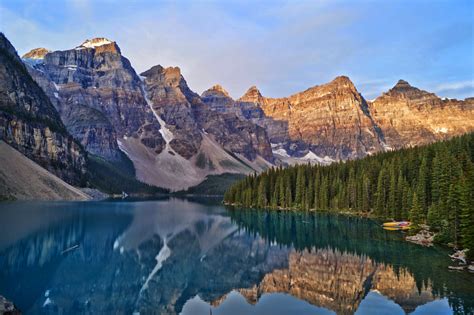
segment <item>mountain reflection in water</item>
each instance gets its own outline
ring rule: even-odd
[[[403,242],[397,233],[387,233],[371,220],[325,214],[257,211],[245,209],[226,209],[219,205],[173,199],[161,201],[64,203],[4,203],[0,205],[0,218],[6,232],[0,236],[0,294],[15,302],[22,311],[28,314],[97,314],[101,313],[180,314],[308,314],[397,313],[411,312],[431,314],[435,305],[435,311],[443,313],[470,313],[473,306],[474,282],[473,275],[447,272],[448,259],[444,250],[424,248]],[[68,252],[63,251],[76,245],[80,246]]]

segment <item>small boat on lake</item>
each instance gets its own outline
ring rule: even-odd
[[[412,222],[406,221],[395,221],[393,222],[386,222],[382,225],[385,230],[406,230],[410,229],[411,223]]]
[[[396,221],[392,222],[387,222],[383,223],[383,226],[386,227],[393,227],[410,226],[411,224],[411,222],[407,221]]]

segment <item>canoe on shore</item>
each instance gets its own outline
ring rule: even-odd
[[[383,227],[406,227],[411,225],[411,222],[407,221],[398,221],[394,222],[387,222],[383,223]]]

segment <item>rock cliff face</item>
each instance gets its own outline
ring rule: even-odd
[[[222,102],[234,103],[227,93],[221,86],[216,86],[203,94],[203,99],[197,94],[190,90],[178,67],[165,68],[156,66],[141,74],[146,77],[145,82],[147,91],[155,109],[161,114],[165,122],[171,129],[175,137],[170,143],[171,147],[187,159],[197,153],[201,139],[201,133],[208,134],[225,149],[233,153],[240,154],[252,162],[259,155],[271,163],[273,160],[269,142],[264,129],[238,117],[234,112],[229,112],[220,107],[225,106]]]
[[[164,141],[159,132],[160,126],[146,102],[142,92],[141,82],[127,59],[121,55],[120,49],[116,43],[103,38],[98,38],[86,41],[74,49],[50,52],[38,56],[36,49],[22,57],[30,64],[29,71],[50,97],[61,115],[63,121],[71,134],[82,143],[87,150],[108,160],[116,160],[120,158],[118,139],[125,137],[131,137],[137,139],[144,146],[152,149],[158,153],[163,149]],[[37,56],[35,64],[27,61],[32,55]]]
[[[121,160],[123,150],[133,162],[139,179],[149,184],[180,190],[199,183],[209,174],[234,173],[247,173],[264,169],[271,165],[305,163],[329,164],[335,161],[359,158],[381,151],[423,144],[447,138],[474,130],[474,98],[462,101],[442,99],[433,94],[413,87],[401,79],[395,87],[372,102],[367,102],[348,77],[341,76],[326,84],[313,87],[285,98],[270,98],[263,96],[254,85],[241,98],[234,100],[221,85],[216,85],[199,95],[189,88],[178,67],[155,66],[138,76],[115,42],[101,37],[85,41],[74,49],[51,52],[44,48],[35,49],[23,56],[27,69],[46,94],[58,112],[68,131],[91,153],[111,161]]]
[[[335,79],[329,83],[314,87],[286,98],[264,98],[256,87],[251,87],[244,96],[238,99],[242,102],[257,104],[264,112],[266,116],[274,120],[288,122],[288,138],[291,142],[300,143],[300,148],[293,145],[294,149],[290,151],[290,155],[294,155],[292,151],[303,151],[307,149],[306,154],[311,152],[318,156],[344,160],[358,157],[381,150],[383,146],[379,131],[370,114],[367,103],[357,90],[349,78],[343,76]],[[280,143],[280,149],[288,151],[289,146]],[[280,134],[281,140],[286,140],[284,136]],[[275,130],[272,134],[278,134]]]
[[[202,101],[199,95],[193,92],[188,86],[178,67],[165,68],[158,65],[140,74],[144,79],[144,94],[148,103],[162,127],[161,132],[165,141],[165,150],[154,157],[149,154],[131,157],[137,169],[137,174],[145,182],[170,188],[175,190],[189,187],[198,184],[209,174],[235,173],[242,173],[247,174],[254,171],[259,171],[269,166],[273,159],[269,141],[264,129],[246,120],[239,119],[235,114],[220,112]],[[133,151],[134,144],[129,141],[123,141],[126,153]]]
[[[0,137],[13,147],[40,165],[71,184],[79,184],[82,180],[85,170],[85,152],[73,139],[64,126],[57,111],[43,91],[29,75],[25,66],[21,61],[14,48],[2,33],[0,33]]]
[[[316,86],[286,98],[265,98],[254,85],[239,100],[240,109],[246,118],[265,127],[270,138],[275,156],[280,160],[289,164],[312,161],[321,163],[358,158],[380,151],[425,144],[474,131],[474,102],[473,98],[462,101],[450,99],[441,99],[434,94],[412,87],[405,81],[401,80],[390,90],[372,102],[367,102],[357,90],[348,77],[340,76],[327,84]]]
[[[201,96],[202,100],[212,108],[220,112],[230,114],[234,114],[242,120],[247,120],[265,129],[271,143],[289,141],[288,130],[288,122],[278,121],[266,116],[259,104],[259,97],[249,98],[249,100],[242,99],[234,101],[224,89],[220,85],[216,85],[205,91]],[[250,93],[254,92],[261,96],[255,86],[249,90]]]
[[[138,77],[127,59],[121,55],[120,49],[115,42],[102,38],[96,38],[85,42],[74,49],[50,52],[44,49],[36,49],[25,55],[24,60],[29,72],[46,93],[60,114],[61,118],[68,130],[89,152],[111,161],[120,159],[120,149],[133,161],[139,179],[150,184],[175,189],[182,189],[200,183],[208,174],[233,173],[248,173],[268,167],[273,161],[273,156],[265,129],[235,114],[221,112],[202,101],[200,96],[191,90],[182,76],[179,68],[155,66],[142,74],[143,80]]]
[[[370,110],[374,119],[381,129],[384,135],[387,145],[394,149],[398,149],[402,147],[419,145],[449,138],[453,136],[463,134],[474,130],[474,101],[472,98],[461,101],[453,99],[445,99],[443,100],[434,94],[413,87],[407,82],[403,80],[399,80],[397,84],[391,89],[375,100],[370,105]]]

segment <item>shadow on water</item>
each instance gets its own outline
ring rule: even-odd
[[[471,312],[473,305],[473,276],[447,272],[449,261],[444,250],[437,248],[427,249],[404,242],[397,233],[387,233],[371,220],[327,214],[258,211],[245,209],[227,209],[220,205],[218,199],[171,199],[157,200],[60,203],[16,202],[0,204],[0,219],[3,229],[0,239],[0,294],[15,302],[25,314],[96,314],[110,313],[175,314],[296,314],[351,314],[356,311],[376,314],[383,308],[392,312],[410,312],[439,302],[448,301],[453,312],[462,314]]]

